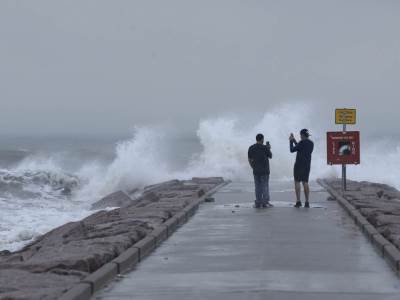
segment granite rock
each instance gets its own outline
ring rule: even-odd
[[[122,207],[129,206],[133,201],[125,192],[121,191],[118,191],[111,194],[92,204],[92,209],[95,210],[100,209],[104,209],[110,207]]]

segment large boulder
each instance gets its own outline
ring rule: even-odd
[[[132,204],[133,200],[126,193],[122,191],[118,191],[111,194],[92,204],[91,208],[94,210],[103,209],[113,207],[125,207],[131,204]]]
[[[49,300],[58,298],[68,289],[81,280],[80,276],[65,276],[60,274],[50,273],[34,273],[22,270],[8,269],[0,270],[0,299],[17,300]]]
[[[148,186],[143,190],[146,192],[150,191],[154,193],[156,193],[160,191],[164,191],[172,189],[179,189],[183,184],[181,181],[177,180],[172,180],[158,184]]]
[[[194,183],[199,184],[212,184],[216,185],[221,184],[225,181],[224,180],[222,177],[209,177],[205,178],[193,177],[192,180]]]

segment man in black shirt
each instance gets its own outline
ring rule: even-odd
[[[267,207],[273,207],[270,203],[269,186],[269,182],[270,170],[269,161],[272,157],[271,147],[268,141],[264,146],[264,137],[261,133],[256,136],[256,143],[249,148],[248,153],[248,157],[249,163],[253,170],[255,185],[255,192],[256,196],[255,205],[256,208]]]
[[[292,153],[297,152],[296,160],[294,168],[294,175],[296,195],[297,201],[294,207],[300,208],[302,205],[300,195],[301,197],[301,188],[300,183],[303,183],[304,190],[305,196],[305,207],[308,208],[310,207],[309,202],[309,197],[310,191],[308,182],[311,168],[311,164],[312,154],[314,147],[314,143],[309,139],[310,135],[308,129],[304,129],[300,131],[301,140],[298,144],[292,133],[290,136],[290,152]]]

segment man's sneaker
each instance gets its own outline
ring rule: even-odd
[[[302,206],[302,203],[300,202],[296,202],[296,205],[295,203],[294,207],[299,208],[303,207]]]
[[[271,208],[275,206],[273,205],[269,202],[268,202],[264,204],[263,203],[263,207],[267,208]]]
[[[310,206],[309,202],[305,202],[305,206],[303,207],[307,208],[310,208]]]

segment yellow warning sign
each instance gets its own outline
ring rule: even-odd
[[[336,109],[336,124],[348,124],[355,125],[356,123],[356,109]]]

